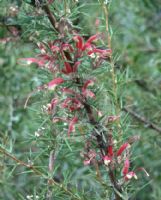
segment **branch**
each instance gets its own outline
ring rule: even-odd
[[[55,179],[49,179],[47,176],[37,169],[32,165],[26,163],[20,160],[11,154],[2,147],[0,147],[0,153],[4,154],[5,155],[13,160],[18,164],[22,166],[26,166],[25,167],[30,169],[31,170],[36,174],[46,179],[48,179],[48,184],[53,185],[55,185],[61,189],[67,194],[71,196],[74,200],[79,200],[81,199],[74,194],[67,188],[61,184],[58,183],[53,180]]]
[[[42,6],[43,9],[47,15],[48,18],[54,28],[54,29],[58,31],[56,24],[57,22],[54,16],[50,10],[48,5],[46,4]]]
[[[126,107],[124,107],[123,110],[131,115],[139,121],[145,124],[146,124],[147,127],[152,129],[159,133],[160,135],[161,133],[161,128],[159,127],[155,124],[151,122],[147,119],[145,117],[141,116],[137,113],[135,111],[131,110]]]
[[[119,106],[117,102],[117,85],[115,72],[115,68],[114,63],[112,57],[112,52],[109,56],[109,61],[111,66],[111,70],[109,71],[111,71],[112,79],[113,90],[114,96],[114,101],[115,107],[118,113],[119,107]],[[116,174],[115,173],[111,167],[110,165],[108,173],[110,178],[110,180],[114,188],[115,198],[117,200],[121,200],[121,198],[120,194],[122,193],[122,189],[117,180]],[[106,27],[105,25],[106,29],[107,35],[108,48],[111,49],[112,49],[111,38],[109,27],[109,13],[108,6],[105,5],[103,1],[101,1],[105,17]]]

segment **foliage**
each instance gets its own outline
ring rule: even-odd
[[[130,159],[132,172],[137,171],[139,166],[145,167],[150,174],[150,180],[142,173],[136,172],[139,179],[125,182],[122,199],[137,199],[159,199],[161,195],[160,186],[160,132],[148,125],[154,123],[157,127],[161,126],[160,121],[160,53],[160,39],[159,35],[160,13],[161,8],[158,0],[151,2],[146,0],[142,1],[112,1],[108,4],[109,18],[110,25],[107,27],[107,21],[105,13],[105,4],[101,4],[102,1],[61,1],[50,1],[50,9],[59,23],[54,30],[50,21],[43,9],[46,4],[42,3],[42,8],[33,6],[33,1],[1,1],[1,24],[3,28],[0,32],[1,39],[0,50],[0,62],[2,66],[0,70],[1,77],[0,82],[1,93],[0,97],[1,105],[0,123],[1,147],[7,151],[1,151],[0,169],[2,176],[0,183],[1,187],[0,199],[115,199],[116,192],[112,187],[107,169],[111,160],[110,149],[107,150],[108,155],[101,157],[97,142],[92,137],[93,126],[96,130],[95,125],[91,124],[89,114],[83,107],[83,97],[92,108],[96,119],[101,125],[99,130],[107,142],[111,141],[107,137],[112,128],[113,142],[117,141],[112,150],[118,154],[117,150],[121,145],[122,163],[118,167],[115,175],[119,180],[123,181],[122,169],[127,176],[126,168],[128,168],[128,158],[129,151],[126,144],[135,142],[141,136],[140,141],[131,147]],[[71,54],[72,59],[76,60],[75,55],[80,49],[79,38],[73,38],[79,33],[87,41],[90,36],[96,33],[105,32],[93,42],[88,42],[87,47],[91,47],[93,52],[88,51],[78,58],[79,66],[75,68],[79,75],[80,83],[73,78],[72,63],[63,55],[62,48]],[[145,117],[144,123],[133,119],[124,108],[127,108]],[[54,60],[42,60],[44,52],[51,55],[54,51],[57,56]],[[88,141],[92,142],[93,157],[86,152]],[[110,33],[113,55],[112,62],[110,56],[110,46],[107,33],[107,28]],[[58,86],[58,82],[51,82],[57,75],[65,80]],[[49,62],[56,62],[57,72],[53,73]],[[73,105],[70,98],[74,98],[79,94],[81,98]],[[61,92],[64,87],[73,90],[71,94]],[[54,98],[60,101],[59,106],[55,107],[55,101],[50,101]],[[71,122],[74,116],[78,118],[76,125]],[[26,67],[26,60],[36,64]],[[57,121],[62,118],[66,118],[66,121]],[[54,45],[51,41],[59,40]],[[61,41],[67,44],[64,48]],[[47,90],[56,85],[53,90]],[[73,97],[73,92],[78,92]],[[108,135],[103,132],[108,130]],[[30,60],[34,57],[38,60]],[[151,191],[150,195],[145,191]],[[31,58],[25,60],[21,58]],[[93,82],[93,86],[88,85]],[[69,101],[65,102],[66,97]],[[55,46],[59,47],[57,51]],[[16,162],[17,158],[21,160]],[[101,57],[105,52],[105,56]],[[83,166],[91,163],[91,165]]]

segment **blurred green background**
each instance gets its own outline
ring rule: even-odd
[[[42,115],[41,110],[41,105],[47,103],[48,96],[40,94],[36,95],[30,100],[28,109],[24,109],[24,103],[29,93],[37,86],[44,82],[48,76],[47,72],[41,73],[34,67],[30,67],[22,66],[17,63],[18,58],[34,56],[36,52],[33,42],[45,39],[53,39],[52,27],[44,15],[41,10],[36,10],[23,1],[6,1],[0,0],[0,38],[10,38],[6,43],[1,39],[0,46],[0,141],[9,151],[14,153],[19,158],[27,162],[33,161],[45,172],[47,169],[48,155],[50,152],[50,145],[55,142],[47,133],[51,131],[50,124],[50,120]],[[120,78],[123,73],[126,78],[121,94],[123,101],[123,106],[127,106],[159,127],[161,127],[161,21],[161,7],[160,0],[138,0],[132,1],[126,0],[122,1],[118,0],[110,1],[110,27],[112,38],[112,44],[115,57],[115,61],[116,73]],[[135,166],[144,166],[150,174],[149,179],[139,174],[139,180],[134,182],[135,190],[131,199],[142,200],[161,200],[161,133],[149,128],[146,124],[138,121],[130,115],[126,120],[127,134],[139,134],[142,138],[134,147]],[[22,167],[17,166],[12,160],[8,160],[5,156],[0,155],[0,200],[30,199],[27,196],[36,195],[30,198],[36,199],[37,194],[45,194],[46,190],[41,188],[47,184]],[[74,12],[79,13],[79,20],[76,20],[75,25],[81,27],[80,32],[90,35],[98,31],[104,31],[104,17],[101,9],[98,5],[98,1],[86,1],[80,0],[78,8],[74,7],[75,11],[68,16],[74,21],[76,15]],[[77,167],[82,162],[73,160],[77,154],[79,158],[79,152],[71,152],[64,144],[62,152],[66,149],[68,157],[64,157],[64,154],[60,152],[59,161],[59,166],[63,165],[63,173],[68,168],[72,169],[73,174],[65,174],[66,178],[70,178],[73,182],[77,180],[77,176],[82,176],[81,181],[88,185],[88,181],[93,187],[92,177],[89,181],[83,166],[77,173]],[[44,123],[48,122],[45,130],[46,134],[38,143],[34,133]],[[63,13],[63,8],[58,1],[55,5],[56,9]],[[100,19],[100,24],[98,30],[94,24],[96,19]],[[75,1],[68,1],[69,5],[75,4]],[[102,199],[97,193],[95,199]],[[36,150],[35,148],[35,142],[37,145]],[[43,147],[46,142],[46,148]],[[54,5],[52,8],[54,12]]]

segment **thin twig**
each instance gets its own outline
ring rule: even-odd
[[[159,127],[155,124],[151,122],[147,119],[144,117],[140,115],[134,111],[126,107],[124,107],[123,110],[128,113],[134,117],[139,121],[147,125],[145,126],[154,130],[160,134],[161,134],[161,128]]]
[[[32,171],[37,175],[43,177],[43,178],[48,179],[49,184],[51,185],[55,185],[63,190],[66,194],[70,195],[73,199],[78,200],[82,200],[74,194],[67,188],[61,184],[58,183],[53,180],[55,179],[49,179],[47,176],[37,169],[32,165],[28,164],[23,161],[20,160],[13,155],[7,151],[2,147],[0,147],[0,154],[1,152],[4,156],[5,155],[13,160],[18,164],[22,166],[24,166]]]
[[[113,88],[114,97],[114,101],[117,114],[120,112],[120,109],[117,98],[117,81],[115,73],[115,68],[114,63],[112,57],[112,52],[109,57],[109,61],[111,66],[111,72]],[[110,165],[108,169],[108,175],[109,173],[110,180],[114,188],[115,195],[115,199],[117,200],[121,200],[121,195],[120,197],[119,193],[121,194],[122,193],[122,189],[120,185],[118,183],[117,178],[115,174],[113,169],[112,169]],[[102,5],[105,17],[106,27],[107,36],[108,48],[111,49],[112,49],[111,38],[109,27],[109,17],[108,6],[105,5],[103,1],[102,0]],[[118,122],[118,129],[120,126],[120,122]],[[116,192],[117,191],[119,192]]]

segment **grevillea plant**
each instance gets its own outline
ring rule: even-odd
[[[49,73],[51,78],[50,81],[37,87],[29,96],[25,104],[25,108],[32,94],[38,92],[49,93],[50,98],[47,104],[43,106],[43,112],[49,116],[54,128],[58,129],[55,133],[60,135],[64,134],[68,138],[74,137],[77,134],[83,138],[84,144],[80,152],[80,157],[82,160],[82,166],[94,167],[96,175],[99,181],[106,191],[108,189],[110,194],[108,199],[129,199],[128,190],[128,185],[132,183],[133,179],[137,179],[137,175],[139,171],[143,171],[148,176],[149,176],[144,168],[140,167],[133,170],[132,165],[133,158],[131,151],[131,147],[140,137],[135,135],[125,140],[124,130],[119,130],[122,116],[120,110],[113,115],[108,114],[107,109],[102,108],[104,107],[102,99],[107,96],[110,100],[110,106],[114,106],[113,110],[117,110],[117,78],[115,77],[113,55],[110,35],[108,25],[108,11],[103,1],[102,7],[104,11],[106,24],[106,29],[108,41],[108,48],[101,48],[106,42],[106,33],[98,33],[86,39],[75,30],[73,30],[68,21],[63,18],[58,22],[50,10],[48,5],[52,4],[55,1],[30,1],[34,2],[34,6],[41,7],[46,13],[50,22],[58,34],[56,40],[46,42],[42,40],[36,45],[39,52],[36,57],[24,58],[18,60],[19,64],[24,65],[36,64],[41,70]],[[48,181],[48,186],[53,185],[59,186],[66,194],[70,195],[72,199],[82,199],[70,191],[70,185],[64,186],[62,181],[51,176],[50,179],[43,175]],[[106,87],[108,83],[104,84],[104,78],[101,77],[108,69],[111,73],[109,79],[112,80],[109,87],[113,87],[112,96],[106,94]],[[49,156],[49,163],[48,168],[50,174],[54,169],[54,163],[56,158],[55,152],[60,150],[55,147],[51,151]],[[28,165],[22,162],[5,152],[4,153],[24,166],[29,167],[32,171],[41,176],[43,174],[32,165]],[[36,137],[40,137],[42,129],[35,132]],[[100,22],[97,18],[95,25],[97,30]],[[65,3],[65,13],[67,8]],[[115,125],[118,127],[116,131]]]
[[[52,97],[45,108],[45,112],[51,116],[51,120],[54,124],[59,123],[65,127],[68,123],[68,129],[65,134],[70,137],[78,132],[80,135],[82,132],[81,128],[83,124],[89,124],[91,128],[89,133],[84,135],[85,142],[84,151],[83,148],[80,155],[83,159],[84,165],[92,165],[96,166],[97,174],[100,178],[101,176],[100,169],[105,167],[107,176],[109,177],[115,198],[116,199],[122,199],[128,185],[133,179],[137,179],[137,171],[144,171],[148,177],[148,174],[143,167],[139,168],[134,171],[130,168],[131,156],[130,149],[132,144],[138,140],[140,136],[134,136],[128,139],[121,144],[116,143],[116,139],[113,133],[112,125],[120,120],[120,116],[112,116],[104,115],[100,109],[97,97],[97,91],[99,87],[97,76],[94,75],[94,72],[101,68],[105,64],[107,63],[112,54],[112,49],[102,49],[97,46],[97,42],[104,40],[104,34],[97,34],[92,36],[86,41],[79,34],[74,34],[65,40],[59,39],[46,43],[38,43],[39,53],[36,58],[22,58],[18,60],[22,64],[29,64],[36,63],[40,68],[48,70],[54,78],[47,83],[38,87],[36,91],[49,91],[52,93]],[[52,159],[50,159],[50,170],[52,167]]]

